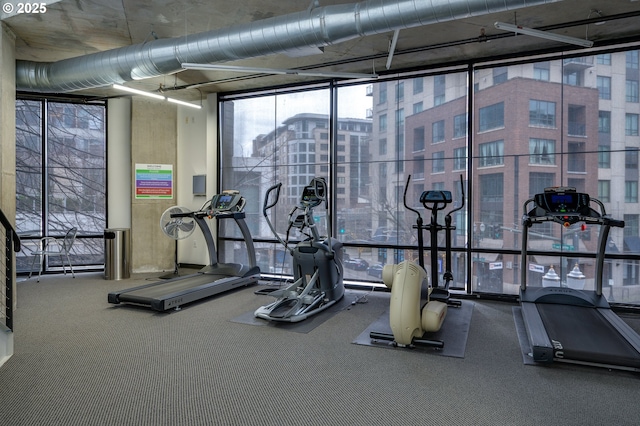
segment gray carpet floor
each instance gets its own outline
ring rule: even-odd
[[[159,313],[148,309],[107,303],[107,292],[139,285],[151,277],[137,277],[124,281],[106,281],[101,274],[77,274],[77,278],[50,276],[18,283],[18,308],[15,314],[15,355],[0,368],[0,424],[5,425],[483,425],[638,425],[640,417],[640,374],[571,365],[533,366],[523,364],[510,303],[476,300],[474,306],[464,357],[437,356],[405,349],[382,349],[353,343],[355,339],[388,309],[388,293],[347,292],[351,301],[312,330],[302,333],[278,327],[258,327],[231,320],[270,301],[269,296],[253,294],[257,287],[245,288],[188,306],[177,312]],[[626,318],[638,330],[638,317]]]

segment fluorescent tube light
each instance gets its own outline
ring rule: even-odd
[[[170,98],[171,97],[166,97],[166,100],[173,103],[189,107],[199,109],[201,109],[201,106],[196,104],[191,103],[176,99]]]
[[[304,70],[282,69],[263,68],[210,64],[182,63],[181,65],[183,69],[191,70],[214,71],[225,71],[247,73],[274,74],[277,75],[291,75],[310,76],[334,78],[361,79],[366,78],[378,78],[376,74],[338,72],[308,71]]]
[[[160,100],[164,100],[165,98],[164,96],[157,94],[140,90],[124,86],[117,84],[113,84],[112,87],[113,88],[118,90],[125,91],[130,93],[148,97]]]
[[[201,106],[196,104],[191,103],[176,99],[171,98],[158,94],[144,91],[124,86],[117,84],[112,84],[112,88],[115,89],[128,92],[134,94],[148,97],[164,101],[168,101],[177,104],[190,107],[192,108],[201,109]]]
[[[576,45],[584,47],[593,47],[593,42],[588,40],[567,36],[544,31],[537,30],[501,22],[495,22],[494,27],[498,29],[531,36]]]

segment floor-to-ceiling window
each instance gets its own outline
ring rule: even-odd
[[[35,99],[17,99],[16,104],[16,230],[21,235],[25,249],[16,255],[18,272],[29,272],[33,262],[33,252],[42,237],[62,237],[70,228],[77,227],[78,235],[70,255],[72,264],[78,268],[103,264],[103,250],[102,237],[106,222],[106,157],[105,153],[106,131],[106,108],[104,103],[77,103]],[[56,270],[62,265],[62,259],[54,256],[44,259],[44,270]],[[36,259],[34,271],[40,267]]]
[[[613,229],[608,240],[605,267],[605,296],[624,303],[640,303],[640,284],[636,278],[640,243],[637,224],[639,171],[636,151],[640,150],[637,54],[611,53],[495,65],[474,64],[473,71],[447,69],[402,75],[361,84],[341,83],[303,92],[281,93],[253,98],[246,94],[239,98],[221,96],[222,123],[236,123],[222,128],[223,187],[248,174],[259,184],[251,188],[256,197],[254,210],[258,213],[267,187],[281,181],[283,210],[274,210],[281,230],[286,226],[286,211],[311,175],[326,176],[331,184],[334,233],[344,244],[349,263],[344,278],[379,283],[381,266],[408,258],[417,259],[415,214],[403,207],[405,191],[409,207],[420,208],[426,222],[431,213],[418,204],[419,195],[426,190],[451,190],[454,196],[454,208],[461,198],[460,178],[467,197],[465,209],[454,213],[453,265],[444,265],[444,233],[438,236],[438,270],[441,274],[448,266],[454,273],[454,286],[468,291],[516,295],[520,285],[522,222],[524,203],[549,186],[569,186],[602,200],[608,215],[627,221],[626,229]],[[562,279],[577,268],[586,276],[587,288],[593,285],[599,228],[577,224],[564,229],[548,222],[531,230],[527,278],[530,285],[540,285],[542,277],[552,266]],[[274,246],[263,257],[262,271],[286,271],[291,260]],[[258,239],[265,242],[274,240],[259,214],[255,213]],[[282,105],[299,98],[305,101],[289,112]],[[249,131],[258,123],[265,123],[265,129]],[[432,267],[427,250],[426,269]],[[335,96],[335,110],[328,107]],[[442,224],[446,210],[437,218]]]
[[[291,273],[291,266],[284,247],[274,242],[275,238],[263,217],[263,202],[267,190],[278,183],[282,184],[277,204],[268,213],[276,231],[283,236],[287,233],[289,213],[313,177],[322,177],[329,181],[330,136],[329,115],[329,89],[311,91],[275,93],[271,96],[233,99],[222,103],[222,145],[221,174],[225,189],[237,189],[249,201],[246,208],[247,222],[255,241],[258,265],[264,273]],[[240,262],[245,260],[246,253],[243,247],[230,240],[220,246],[223,254]],[[319,229],[326,229],[326,216],[323,205],[315,210],[316,219]],[[238,237],[238,231],[233,224],[223,223],[221,235],[229,237]],[[294,240],[304,238],[293,229],[288,237]],[[277,192],[271,191],[274,198]]]

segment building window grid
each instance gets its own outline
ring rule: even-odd
[[[529,164],[555,165],[555,140],[535,138],[530,138],[529,145]]]
[[[611,134],[611,111],[599,111],[598,124],[598,132],[607,135]]]
[[[626,80],[625,90],[626,92],[625,96],[626,102],[635,103],[639,103],[639,85],[637,80]]]
[[[478,162],[479,167],[484,167],[497,166],[504,165],[504,140],[500,140],[496,141],[485,143],[479,145],[479,157]]]
[[[454,149],[453,154],[453,170],[465,170],[467,165],[467,147],[463,147]]]
[[[454,124],[453,137],[454,139],[459,138],[466,137],[467,133],[467,118],[466,114],[460,114],[455,116],[454,115],[453,126]]]
[[[627,180],[626,182],[625,180],[625,202],[628,203],[637,203],[638,201],[638,182],[637,180],[631,181]]]
[[[637,237],[640,233],[640,215],[636,214],[624,214],[623,216],[625,224],[623,231],[625,237],[630,237],[628,236]]]
[[[634,113],[627,113],[625,116],[625,136],[639,136],[639,115]]]
[[[482,132],[500,128],[504,128],[504,102],[500,102],[495,104],[480,108],[479,111],[479,131]]]
[[[640,64],[639,53],[640,51],[636,50],[631,50],[626,52],[626,68],[629,69],[635,69],[635,70],[639,69]]]
[[[441,173],[445,171],[445,155],[444,151],[437,151],[439,152],[434,152],[432,155],[432,173]]]
[[[625,151],[625,169],[630,170],[637,170],[638,168],[638,149],[636,148],[627,148]]]
[[[554,102],[539,100],[532,100],[529,101],[529,124],[532,126],[539,127],[556,128],[556,103]]]
[[[432,144],[440,143],[445,141],[445,122],[444,120],[440,120],[433,123],[432,124]]]
[[[533,78],[537,80],[544,81],[550,81],[550,64],[549,60],[544,62],[539,62],[534,64],[534,74]]]
[[[604,203],[606,203],[610,202],[611,198],[610,197],[610,193],[611,181],[609,180],[598,180],[598,199]]]
[[[608,169],[611,167],[611,152],[610,147],[606,146],[599,146],[598,149],[598,166],[599,168]]]
[[[611,78],[606,76],[597,76],[597,86],[599,95],[599,99],[606,100],[611,100]]]

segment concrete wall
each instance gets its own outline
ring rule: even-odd
[[[193,211],[200,209],[216,192],[217,148],[217,124],[216,119],[217,98],[214,94],[205,104],[201,110],[184,107],[179,107],[177,125],[178,134],[177,147],[178,169],[179,182],[177,186],[177,204]],[[198,227],[190,237],[178,241],[178,261],[182,264],[206,265],[209,259],[204,237]],[[206,175],[206,196],[194,196],[192,185],[194,175]],[[207,220],[211,232],[215,235],[215,220]]]
[[[0,22],[0,153],[0,207],[8,219],[15,225],[16,198],[15,193],[16,178],[15,169],[15,81],[15,37],[4,24]],[[4,328],[4,319],[0,328],[0,367],[14,354],[13,333]],[[14,281],[12,310],[17,308],[15,272],[13,272]],[[4,288],[0,288],[0,296],[4,297]],[[4,287],[5,283],[0,283]]]
[[[15,139],[16,135],[15,129],[15,37],[3,22],[0,31],[0,144],[0,206],[9,220],[15,223],[16,195],[15,197],[16,174],[15,170],[16,158]]]
[[[177,107],[167,102],[161,102],[133,96],[131,110],[131,162],[133,166],[131,172],[132,185],[135,185],[135,164],[158,164],[173,165],[174,173],[174,185],[178,185],[181,179],[176,173],[177,165],[176,143],[177,139]],[[175,242],[163,234],[159,225],[159,221],[162,214],[167,208],[176,205],[175,193],[173,199],[139,199],[131,198],[131,249],[132,255],[131,264],[133,273],[146,272],[169,271],[174,270],[175,250]]]
[[[205,137],[206,133],[206,113],[204,109],[198,110],[190,108],[179,107],[177,125],[178,133],[177,148],[178,170],[179,182],[177,186],[177,204],[192,211],[200,209],[205,202],[210,199],[209,194],[197,196],[193,194],[193,175],[206,175],[206,164],[208,155]],[[182,264],[206,265],[208,261],[208,255],[204,238],[200,228],[196,227],[195,231],[187,238],[178,241],[178,262]],[[211,189],[207,184],[207,192]],[[212,226],[211,221],[206,221]],[[211,231],[215,228],[210,226]]]

